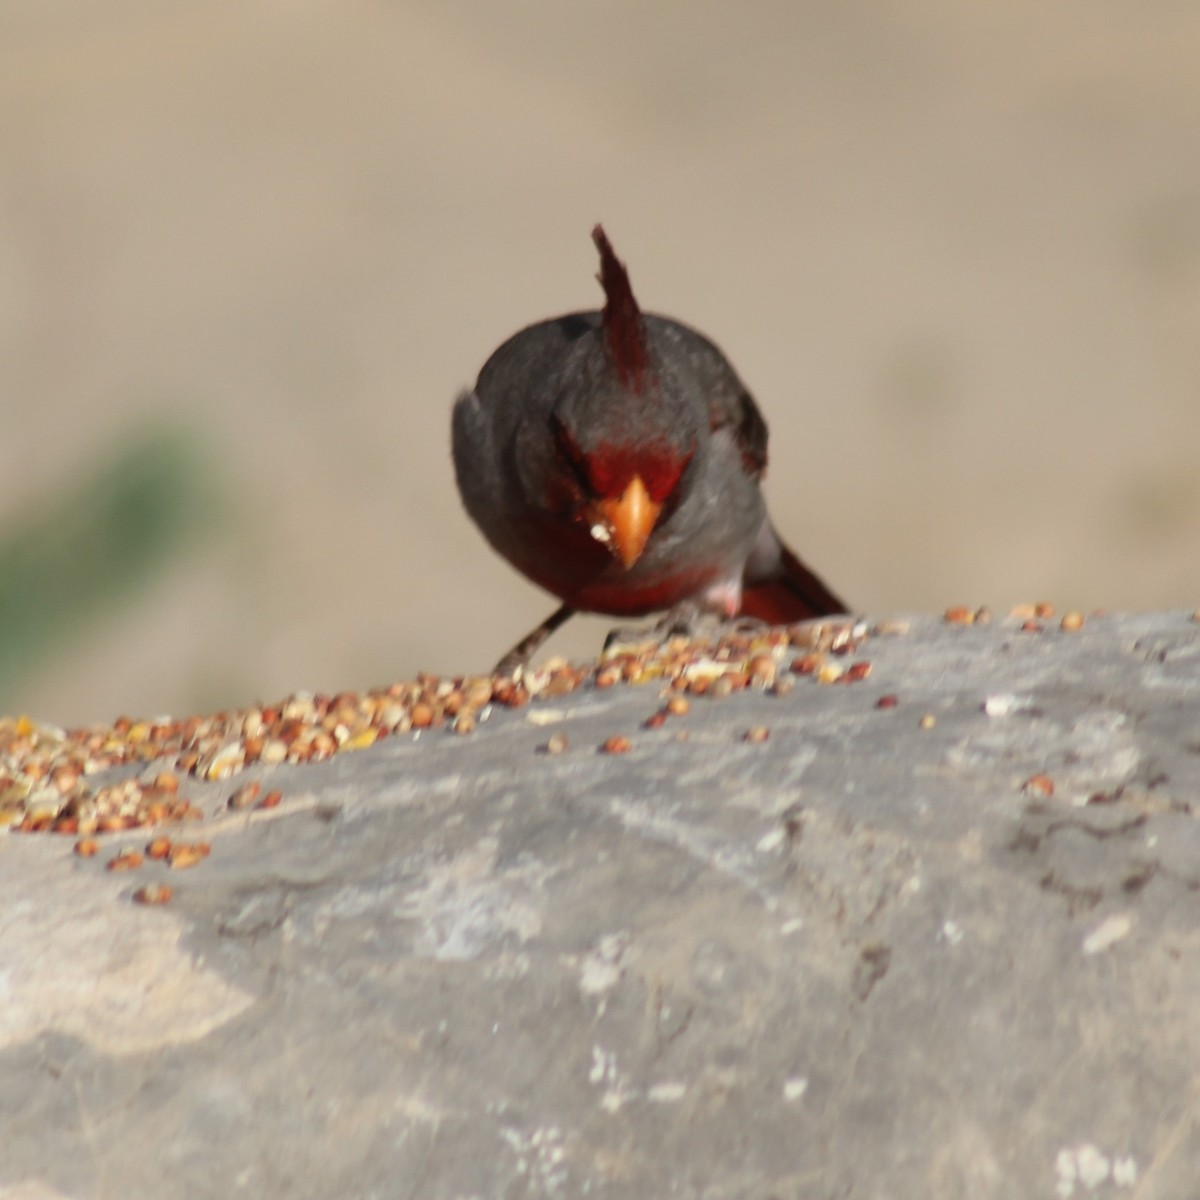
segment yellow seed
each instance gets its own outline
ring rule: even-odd
[[[377,740],[378,734],[375,728],[368,726],[348,734],[339,748],[344,751],[354,751],[364,749],[372,745]]]

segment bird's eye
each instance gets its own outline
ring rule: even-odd
[[[580,487],[586,492],[590,494],[593,490],[588,474],[585,456],[572,435],[565,425],[557,415],[552,415],[550,422],[555,447],[559,458],[572,474]]]

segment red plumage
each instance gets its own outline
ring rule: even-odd
[[[593,230],[592,236],[601,258],[600,282],[605,294],[603,321],[609,355],[621,383],[636,394],[643,394],[651,369],[644,317],[634,296],[626,269],[616,256],[602,226],[598,223]]]

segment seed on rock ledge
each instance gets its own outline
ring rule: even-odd
[[[927,713],[920,718],[919,727],[924,730],[932,729],[936,726],[937,720],[935,714]]]
[[[601,748],[602,752],[608,754],[624,754],[629,752],[632,748],[632,743],[627,737],[614,735],[606,739]]]
[[[74,848],[74,852],[77,856],[87,858],[94,857],[99,851],[100,847],[98,841],[93,838],[83,838],[76,842]]]
[[[777,669],[776,659],[770,654],[757,654],[750,659],[747,664],[747,670],[752,681],[762,686],[770,686],[775,680]]]
[[[1039,618],[1046,619],[1053,617],[1055,613],[1054,605],[1046,602],[1038,602],[1034,608],[1034,615]]]
[[[1082,629],[1085,623],[1085,617],[1083,613],[1075,611],[1071,611],[1063,616],[1060,623],[1060,629],[1065,632],[1074,632]]]
[[[899,704],[898,697],[894,694],[886,694],[879,697],[876,703],[876,707],[882,709],[890,709],[895,707]]]
[[[665,706],[667,712],[675,716],[680,716],[687,715],[690,710],[690,703],[687,698],[681,695],[673,695],[668,700]]]
[[[171,854],[172,846],[170,839],[164,836],[161,836],[152,840],[146,847],[146,856],[151,859],[160,860],[167,858]]]
[[[964,606],[955,606],[945,610],[944,621],[951,624],[969,625],[974,623],[975,615],[974,611]]]
[[[1046,774],[1037,774],[1024,781],[1023,790],[1027,793],[1042,796],[1050,796],[1054,794],[1054,783]]]
[[[647,729],[654,729],[661,728],[666,722],[668,714],[664,711],[659,711],[650,715],[643,723],[643,727]]]
[[[259,805],[259,809],[272,809],[276,807],[281,803],[282,795],[279,790],[272,790],[264,796]]]
[[[136,869],[142,866],[144,860],[142,853],[135,851],[126,851],[116,856],[106,864],[106,869],[110,871],[124,871]]]
[[[169,857],[169,866],[174,869],[185,869],[193,866],[207,858],[211,851],[211,844],[203,842],[195,843],[178,843],[172,847]]]
[[[594,680],[594,686],[597,688],[609,688],[613,686],[621,680],[621,672],[620,667],[606,666],[597,673]]]
[[[244,785],[236,790],[229,798],[227,802],[227,807],[232,810],[240,810],[252,807],[255,803],[261,791],[261,782],[254,781]]]
[[[871,669],[871,663],[867,662],[857,662],[850,665],[847,669],[844,677],[846,682],[857,682],[865,679],[870,675]]]
[[[259,760],[265,765],[277,765],[283,763],[287,757],[288,747],[284,741],[278,738],[270,738],[263,744]]]
[[[143,886],[134,892],[132,898],[138,904],[149,906],[158,906],[166,904],[172,899],[173,891],[170,886],[160,883],[155,883]]]
[[[765,742],[769,739],[770,733],[769,728],[764,726],[757,726],[747,729],[743,736],[744,741],[750,743],[761,743]]]
[[[557,755],[565,752],[569,744],[569,740],[566,734],[559,732],[551,735],[545,744],[544,748],[544,752],[551,755]]]

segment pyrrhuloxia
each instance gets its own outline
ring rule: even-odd
[[[604,310],[570,314],[530,326],[503,343],[484,364],[473,391],[460,395],[453,412],[453,455],[459,489],[467,511],[496,551],[534,582],[560,598],[563,605],[502,660],[496,670],[506,672],[524,664],[545,638],[578,609],[630,618],[679,607],[786,622],[847,611],[845,604],[784,545],[769,520],[760,487],[767,460],[767,426],[750,394],[720,350],[700,333],[670,318],[640,312],[624,268],[599,225],[592,234],[600,255]]]

